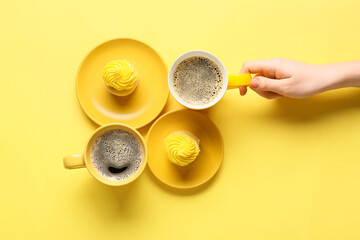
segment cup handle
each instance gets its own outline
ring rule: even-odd
[[[85,167],[85,163],[84,159],[83,154],[75,154],[77,155],[72,155],[64,157],[63,160],[64,167],[67,169],[74,169],[81,168]]]
[[[228,85],[227,89],[234,89],[239,87],[240,86],[249,86],[252,78],[251,74],[240,74],[238,75],[229,75],[228,78]]]

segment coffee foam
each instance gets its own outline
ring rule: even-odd
[[[94,142],[91,149],[91,160],[95,168],[102,176],[111,180],[123,180],[129,178],[140,168],[143,157],[143,148],[141,142],[132,134],[124,130],[114,129],[102,133]]]
[[[173,75],[173,87],[177,96],[187,103],[193,105],[205,105],[211,102],[218,97],[220,93],[223,86],[223,77],[221,71],[216,63],[209,59],[204,57],[198,56],[194,56],[186,59],[181,62],[176,68]]]

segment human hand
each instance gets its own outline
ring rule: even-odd
[[[249,87],[261,96],[270,99],[278,98],[283,96],[297,98],[301,98],[308,97],[321,92],[341,87],[360,86],[360,75],[359,71],[360,67],[360,61],[319,65],[309,64],[286,59],[276,58],[261,60],[246,62],[242,65],[241,73],[247,73],[256,74]],[[241,86],[239,89],[242,96],[246,94],[247,90],[247,86]]]

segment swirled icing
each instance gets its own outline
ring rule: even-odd
[[[104,82],[106,85],[115,89],[118,91],[129,90],[135,87],[137,83],[137,80],[138,74],[134,67],[126,60],[116,60],[110,62],[105,65],[103,72],[103,78]]]
[[[195,160],[198,155],[200,151],[197,141],[192,137],[185,133],[179,132],[175,132],[166,137],[164,144],[164,148],[170,162],[180,166],[185,166],[189,164]]]

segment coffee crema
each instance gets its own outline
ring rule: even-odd
[[[209,59],[205,57],[197,56],[193,56],[195,57],[190,57],[182,61],[176,68],[173,75],[173,87],[177,96],[185,102],[189,104],[198,106],[205,105],[211,102],[218,97],[222,89],[223,85],[223,77],[221,71],[216,63]]]
[[[131,133],[124,130],[116,129],[109,130],[101,134],[94,142],[91,149],[91,160],[96,170],[104,177],[111,180],[123,180],[130,177],[138,170],[141,165],[144,153],[143,147],[139,139]]]

